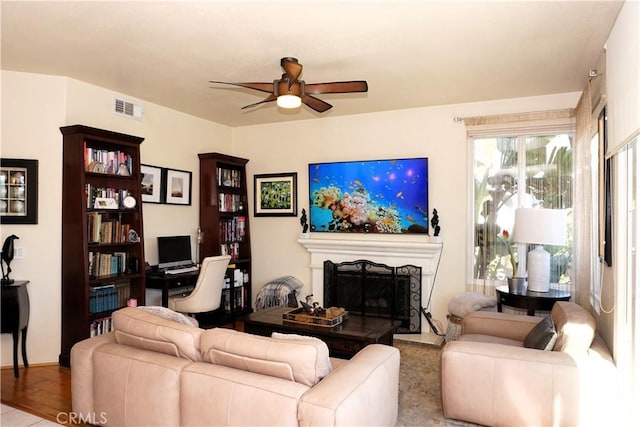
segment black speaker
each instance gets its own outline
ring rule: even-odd
[[[139,258],[133,257],[129,259],[127,267],[127,273],[137,273],[139,268],[139,264],[138,259]]]

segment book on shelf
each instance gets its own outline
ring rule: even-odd
[[[245,270],[238,268],[229,267],[227,273],[224,280],[223,289],[229,289],[233,283],[233,288],[239,288],[245,284],[245,278],[246,276],[248,281],[248,275]]]
[[[91,287],[89,291],[89,312],[93,314],[99,313],[107,311],[112,311],[118,308],[117,306],[118,302],[117,294],[117,290],[114,284],[104,284],[106,285]]]
[[[219,208],[220,212],[238,212],[243,210],[243,206],[241,202],[241,197],[239,194],[219,193]]]
[[[219,167],[217,169],[218,186],[222,186],[238,188],[241,186],[241,171],[236,169],[231,169]]]
[[[90,337],[92,337],[108,333],[113,331],[113,323],[111,317],[103,317],[105,318],[98,319],[91,322],[90,327]]]
[[[130,284],[128,280],[123,280],[98,286],[92,286],[89,291],[89,310],[91,314],[113,311],[126,306],[127,301],[130,297]]]
[[[226,312],[230,312],[232,307],[232,301],[234,310],[239,310],[243,309],[243,302],[245,298],[245,286],[240,288],[228,289],[223,290],[223,305]]]
[[[88,273],[90,277],[102,277],[121,274],[126,272],[128,254],[124,252],[104,253],[100,252],[90,251],[88,254]]]
[[[228,219],[224,219],[220,220],[220,240],[224,242],[235,242],[244,241],[246,236],[246,216],[238,216]]]
[[[133,157],[122,151],[101,149],[89,146],[85,140],[84,145],[84,165],[85,171],[89,172],[128,176],[132,174],[133,170]]]
[[[128,235],[130,228],[130,224],[123,224],[120,219],[110,218],[98,212],[88,212],[87,228],[88,244],[97,244],[102,243],[106,244],[113,243],[123,243],[128,241]]]
[[[240,247],[239,243],[235,242],[233,243],[224,243],[220,244],[220,251],[221,255],[230,255],[232,260],[236,260],[239,259],[240,253]]]
[[[127,189],[122,188],[104,187],[96,186],[89,183],[85,184],[86,204],[86,208],[91,209],[96,207],[96,200],[101,199],[113,199],[117,208],[124,209],[123,200],[132,193]]]

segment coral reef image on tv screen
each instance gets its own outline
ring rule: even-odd
[[[316,163],[309,165],[310,228],[311,232],[347,232],[370,233],[428,233],[428,158],[423,158]]]

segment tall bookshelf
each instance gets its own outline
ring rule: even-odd
[[[111,328],[111,312],[127,305],[128,298],[135,298],[140,306],[145,302],[144,244],[141,193],[140,148],[143,138],[80,125],[60,127],[63,138],[62,250],[62,331],[59,363],[64,366],[70,366],[70,350],[74,344],[88,337],[108,332]]]
[[[202,153],[198,155],[200,160],[200,225],[202,232],[199,263],[207,256],[227,254],[232,257],[226,274],[222,305],[227,319],[233,321],[237,316],[251,312],[251,256],[246,174],[247,159],[216,153]]]

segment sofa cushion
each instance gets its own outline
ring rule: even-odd
[[[116,341],[121,344],[157,352],[163,353],[193,361],[202,361],[202,356],[200,350],[200,336],[204,330],[195,327],[163,318],[138,307],[127,307],[117,311],[112,314],[115,332]]]
[[[550,313],[558,335],[553,350],[567,352],[574,354],[586,354],[594,338],[595,332],[595,319],[585,310],[580,306],[571,302],[564,302],[560,301],[555,303]]]
[[[526,348],[530,348],[542,350],[551,350],[556,342],[557,334],[552,320],[550,315],[543,318],[527,335],[524,340],[523,345]]]
[[[327,345],[319,339],[304,339],[300,340],[280,339],[259,336],[222,328],[214,328],[203,332],[201,339],[202,358],[212,363],[248,371],[282,378],[312,386],[330,373],[331,367]]]

